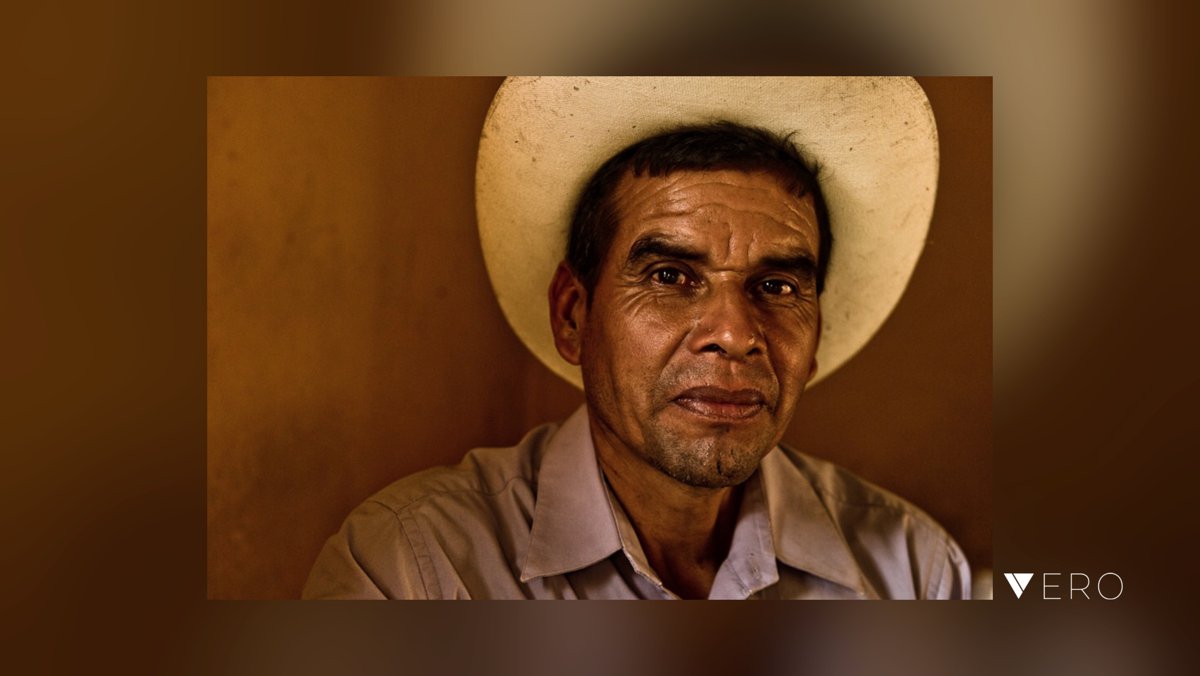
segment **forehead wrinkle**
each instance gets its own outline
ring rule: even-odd
[[[811,197],[798,197],[784,189],[773,176],[764,172],[724,171],[682,171],[660,176],[634,176],[631,171],[622,178],[613,194],[618,217],[629,239],[637,239],[648,232],[638,232],[648,226],[654,232],[666,233],[670,231],[703,233],[704,229],[719,225],[724,231],[708,233],[724,240],[725,260],[732,258],[736,244],[745,252],[747,260],[751,260],[751,251],[759,242],[770,239],[770,234],[759,227],[743,228],[745,218],[769,228],[781,227],[798,239],[797,246],[788,245],[789,249],[816,256],[819,245],[819,232]],[[684,238],[668,237],[694,248],[699,242],[694,238]],[[759,259],[774,256],[769,252],[760,252]]]
[[[776,204],[786,210],[786,216],[792,217],[794,221],[787,218],[780,218],[780,213],[776,210],[756,206],[761,202],[755,202],[755,206],[747,208],[743,206],[732,206],[714,198],[698,204],[692,199],[681,198],[664,201],[660,207],[649,211],[642,220],[650,220],[695,214],[699,215],[703,212],[718,211],[725,211],[758,216],[787,225],[797,222],[811,224],[811,219],[802,211],[789,204],[782,202]]]
[[[732,209],[719,204],[676,213],[664,213],[638,219],[641,224],[656,224],[654,232],[666,232],[708,234],[725,242],[726,256],[732,256],[735,240],[748,250],[762,242],[770,239],[770,234],[761,228],[742,229],[733,221],[740,216],[721,216],[722,211],[734,212],[739,215],[751,215],[764,221],[767,227],[782,227],[788,234],[787,239],[795,238],[799,249],[809,249],[814,256],[818,245],[816,226],[808,221],[795,222],[781,221],[775,215],[765,211]],[[663,228],[663,224],[673,224]]]
[[[636,206],[648,197],[645,193],[677,193],[707,186],[717,186],[737,192],[768,193],[777,192],[785,196],[787,200],[769,199],[762,200],[783,205],[786,201],[802,201],[804,196],[797,196],[786,190],[776,177],[764,171],[716,170],[681,170],[658,176],[642,175],[634,175],[631,168],[621,178],[613,190],[613,197],[618,200],[622,192],[627,194],[629,206]],[[771,182],[772,188],[746,185],[746,180],[764,178]],[[675,198],[666,200],[672,202],[683,201],[687,198]],[[785,205],[790,211],[797,211],[790,205]],[[679,188],[679,183],[687,181],[685,186]],[[703,179],[691,180],[701,176]]]
[[[682,187],[677,187],[678,180],[660,188],[658,192],[666,193],[662,208],[656,209],[653,213],[684,213],[715,204],[725,206],[720,197],[733,197],[732,201],[744,200],[754,205],[771,204],[782,207],[797,216],[801,216],[801,212],[788,202],[798,202],[802,199],[789,194],[781,188],[771,189],[759,186],[749,186],[728,181],[715,180],[695,182]],[[717,191],[711,194],[706,201],[697,203],[694,193],[717,185]],[[758,211],[764,213],[770,213],[768,209],[740,209],[744,211]],[[784,195],[785,199],[779,199],[778,194]]]
[[[692,182],[680,187],[678,183],[696,173],[681,172],[662,177],[626,177],[620,185],[627,190],[627,198],[624,202],[623,216],[643,210],[642,220],[655,220],[663,217],[688,215],[715,208],[762,216],[787,225],[804,224],[815,226],[815,215],[812,211],[811,198],[797,197],[786,191],[767,174],[762,175],[772,181],[772,186],[749,185],[720,178],[728,172],[703,172],[704,176],[713,173],[712,179]],[[696,191],[704,191],[704,201],[699,201]],[[740,177],[759,175],[733,172]],[[715,186],[720,191],[714,195],[709,189]]]
[[[652,229],[638,236],[631,245],[626,255],[626,264],[636,261],[632,255],[642,242],[649,240],[661,242],[668,247],[673,247],[688,253],[680,257],[694,262],[714,272],[739,271],[736,265],[721,265],[718,261],[730,261],[734,258],[733,238],[728,236],[724,237],[726,245],[723,257],[713,258],[712,253],[707,247],[687,235],[696,228],[676,228],[674,229]],[[751,234],[749,243],[741,248],[745,250],[746,266],[751,269],[781,267],[780,262],[786,262],[782,267],[795,267],[790,261],[803,259],[812,261],[814,255],[804,243],[786,242],[774,250],[763,252],[756,256],[750,252],[760,237]]]

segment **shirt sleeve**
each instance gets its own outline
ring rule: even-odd
[[[965,556],[957,544],[947,536],[943,541],[935,568],[940,567],[941,573],[932,577],[923,597],[927,599],[950,600],[961,600],[970,599],[972,578],[970,568]]]
[[[389,507],[379,502],[367,501],[349,515],[339,531],[326,542],[310,573],[302,593],[303,599],[429,599],[416,553],[399,516]]]

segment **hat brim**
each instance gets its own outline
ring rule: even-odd
[[[805,158],[817,165],[834,240],[821,302],[822,329],[817,355],[818,373],[810,385],[836,371],[871,339],[899,301],[923,248],[934,206],[938,167],[938,142],[934,116],[925,94],[913,79],[897,77],[542,77],[507,78],[495,96],[481,134],[476,174],[476,210],[485,263],[501,309],[522,342],[555,373],[582,388],[581,370],[562,359],[556,349],[549,324],[548,287],[556,267],[564,257],[567,233],[577,198],[590,176],[611,156],[640,139],[683,125],[726,120],[792,136]]]

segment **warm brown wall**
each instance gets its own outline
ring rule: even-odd
[[[396,478],[431,465],[453,463],[474,446],[511,444],[538,422],[560,419],[582,402],[582,395],[544,369],[511,334],[491,294],[476,235],[472,199],[476,139],[498,78],[354,79],[216,78],[208,84],[208,591],[210,598],[295,598],[322,542],[358,502]],[[991,80],[922,80],[933,103],[942,141],[942,175],[930,243],[898,311],[864,352],[808,394],[787,439],[794,445],[841,463],[923,506],[956,536],[976,565],[991,562]]]

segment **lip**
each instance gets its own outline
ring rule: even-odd
[[[672,403],[695,415],[706,418],[726,422],[751,419],[765,408],[766,400],[761,391],[751,388],[746,388],[733,390],[708,386],[687,389],[675,397]]]

